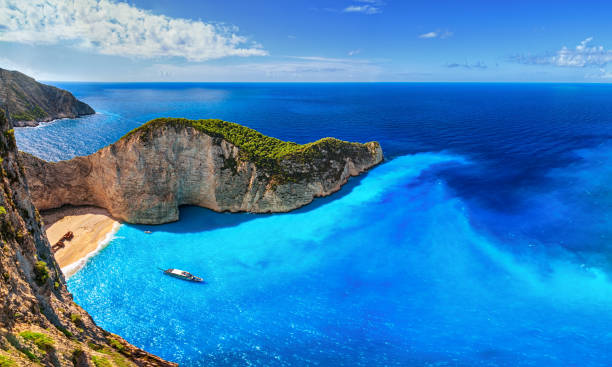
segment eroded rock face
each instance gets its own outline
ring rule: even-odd
[[[328,195],[340,189],[350,176],[354,176],[383,161],[383,154],[379,144],[375,142],[364,144],[343,142],[333,139],[324,139],[313,146],[307,159],[299,155],[284,157],[272,168],[245,158],[238,147],[219,137],[215,137],[188,126],[163,125],[153,129],[138,131],[91,155],[54,163],[47,162],[22,152],[21,157],[29,182],[34,204],[41,210],[55,208],[65,205],[93,205],[105,208],[117,219],[132,223],[157,224],[178,220],[179,205],[196,205],[218,211],[244,211],[257,213],[289,211],[310,203],[315,197]]]
[[[122,339],[99,328],[85,311],[72,301],[72,296],[67,290],[64,278],[52,254],[37,211],[31,202],[23,168],[19,161],[11,126],[0,110],[0,304],[0,356],[18,366],[44,365],[49,366],[93,366],[92,358],[106,359],[115,358],[124,362],[125,366],[177,366],[151,355],[129,344]],[[42,335],[49,342],[43,347],[32,341],[32,337]]]

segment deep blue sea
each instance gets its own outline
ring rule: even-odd
[[[144,349],[185,366],[612,366],[612,85],[542,84],[98,84],[54,83],[69,90],[96,109],[98,115],[16,130],[19,148],[49,160],[60,160],[93,152],[154,117],[219,118],[243,124],[271,136],[303,143],[329,136],[352,141],[380,141],[387,160],[367,174],[351,180],[341,191],[292,213],[268,215],[222,214],[195,207],[182,208],[180,222],[157,226],[122,225],[114,240],[67,282],[78,303],[88,310],[98,324]],[[188,283],[162,275],[157,267],[186,269],[207,279],[207,284]]]

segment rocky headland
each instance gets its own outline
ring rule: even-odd
[[[37,365],[67,367],[122,366],[176,366],[131,345],[121,338],[98,327],[89,315],[73,301],[66,287],[65,280],[52,253],[38,213],[31,201],[23,167],[19,161],[13,130],[0,109],[0,311],[0,366],[33,366]]]
[[[0,68],[0,109],[4,110],[9,122],[16,126],[37,126],[40,122],[44,122],[62,118],[73,118],[96,113],[90,106],[78,100],[68,91],[40,83],[28,76],[17,71],[4,70]]]
[[[22,152],[20,158],[26,173],[33,202],[39,210],[58,208],[65,205],[90,205],[106,208],[114,218],[130,223],[157,224],[178,220],[180,205],[195,205],[218,211],[265,213],[289,211],[310,203],[314,198],[328,195],[338,190],[351,176],[355,176],[380,163],[384,157],[378,142],[354,143],[328,138],[302,145],[265,136],[256,131],[237,124],[218,120],[167,119],[153,120],[132,131],[115,143],[106,147],[91,155],[53,163]]]

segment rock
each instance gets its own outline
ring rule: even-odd
[[[130,223],[157,224],[178,220],[179,205],[196,205],[218,211],[265,213],[270,212],[286,212],[310,203],[314,198],[328,195],[338,190],[352,176],[356,176],[382,161],[384,155],[377,141],[364,144],[346,142],[327,137],[311,144],[300,145],[268,137],[240,125],[217,120],[156,119],[129,133],[123,138],[91,155],[54,163],[44,161],[26,153],[21,153],[21,161],[24,166],[34,203],[38,209],[43,210],[69,205],[93,205],[107,209],[115,218]]]
[[[37,211],[31,202],[23,168],[19,161],[13,131],[0,109],[0,300],[0,337],[2,348],[0,355],[13,361],[19,366],[41,365],[67,367],[77,365],[90,366],[89,356],[101,356],[100,349],[119,350],[126,360],[140,366],[176,366],[137,348],[98,327],[87,313],[73,302],[60,269],[52,254]],[[27,338],[27,333],[43,337],[47,341],[44,348]]]
[[[70,92],[51,86],[39,83],[32,78],[16,71],[9,71],[0,68],[0,109],[4,110],[10,122],[15,126],[37,126],[40,122],[44,122],[62,118],[73,118],[96,113],[90,106],[76,99]]]

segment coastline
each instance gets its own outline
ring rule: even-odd
[[[65,277],[68,278],[73,275],[85,265],[87,261],[101,250],[114,238],[114,234],[120,229],[120,223],[111,217],[105,209],[89,206],[76,207],[68,206],[57,209],[42,212],[41,215],[45,224],[44,229],[52,246],[60,240],[64,234],[70,231],[74,232],[74,239],[65,242],[65,247],[58,250],[54,255]]]
[[[81,118],[86,116],[90,116],[98,114],[98,112],[94,112],[96,113],[90,114],[79,115],[74,117],[62,117],[54,118],[47,120],[20,121],[16,121],[14,127],[19,129],[22,128],[36,128],[43,127],[50,124],[64,120],[71,119],[76,119]]]

